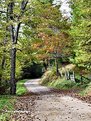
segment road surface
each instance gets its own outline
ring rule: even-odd
[[[33,80],[29,80],[25,83],[26,89],[27,87],[28,92],[31,92],[36,94],[47,93],[51,91],[51,89],[47,87],[43,86],[40,85],[40,79],[31,79]]]
[[[31,95],[33,96],[26,95],[28,96],[21,97],[17,99],[16,107],[16,111],[18,110],[20,112],[16,112],[14,115],[12,119],[16,121],[91,121],[91,104],[84,102],[67,94],[64,94],[60,92],[58,93],[51,91],[51,89],[47,87],[43,86],[40,86],[39,82],[40,80],[38,79],[34,79],[36,80],[28,80],[25,84],[26,87],[30,94],[33,93],[38,95]],[[44,93],[43,95],[43,92],[46,92],[46,94]]]

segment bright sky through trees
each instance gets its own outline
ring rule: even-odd
[[[53,4],[60,5],[62,5],[60,7],[60,11],[61,11],[64,17],[71,17],[71,8],[69,6],[69,0],[54,0],[53,3]]]

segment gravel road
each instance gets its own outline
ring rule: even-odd
[[[42,86],[39,85],[39,79],[35,80],[29,80],[29,81],[25,83],[25,85],[29,92],[32,92],[33,94],[32,96],[28,95],[23,97],[18,98],[17,100],[16,107],[16,111],[12,117],[13,121],[91,121],[91,104],[87,103],[76,98],[71,96],[73,94],[69,93],[65,94],[60,92],[60,93],[54,91],[54,92],[50,89],[46,87]]]

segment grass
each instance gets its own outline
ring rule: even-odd
[[[0,121],[7,121],[12,120],[10,118],[10,114],[8,113],[4,113],[0,114]]]
[[[8,121],[10,118],[10,114],[3,111],[9,110],[7,111],[11,111],[14,110],[14,106],[15,98],[12,96],[6,95],[8,96],[4,95],[2,96],[0,96],[0,121],[6,121],[7,120]]]
[[[46,84],[49,88],[50,87],[63,90],[69,90],[74,89],[81,90],[81,92],[82,93],[88,92],[87,91],[88,89],[89,91],[91,88],[91,83],[89,87],[88,88],[89,83],[86,84],[82,83],[84,84],[80,83],[77,83],[73,81],[69,80],[67,80],[64,78],[59,78],[56,80],[48,81],[48,83]],[[86,91],[82,91],[83,90],[87,90]]]
[[[8,109],[6,110],[12,110],[13,109],[13,105],[12,107],[14,100],[15,99],[11,96],[0,96],[0,109],[6,109],[4,110]]]
[[[76,82],[70,81],[72,80],[67,80],[64,78],[56,77],[56,74],[55,69],[56,68],[52,69],[46,72],[43,76],[41,82],[42,85],[46,85],[46,86],[58,89],[65,90],[79,90],[79,94],[81,95],[85,95],[89,93],[90,91],[91,93],[90,89],[91,91],[91,85],[90,81],[89,81],[84,78],[82,82],[79,80],[81,79],[80,75],[76,74]]]
[[[10,120],[11,121],[10,117],[10,113],[6,113],[5,111],[7,110],[8,111],[13,111],[14,109],[14,102],[16,101],[16,97],[14,96],[7,95],[3,95],[1,96],[0,97],[0,121],[9,121]],[[24,85],[24,83],[27,81],[25,80],[19,80],[21,81],[17,82],[17,87],[16,96],[20,96],[25,94],[27,91],[27,90]],[[13,121],[13,119],[11,120]]]
[[[45,85],[53,88],[66,90],[70,89],[74,87],[76,83],[70,80],[65,80],[65,78],[61,78],[56,76],[56,69],[54,68],[46,72],[43,76],[41,81],[42,85]]]
[[[42,85],[46,85],[47,87],[48,83],[52,82],[52,81],[57,79],[58,77],[56,75],[56,70],[57,69],[53,68],[49,70],[45,73],[44,74],[42,77],[41,82]]]
[[[68,80],[63,79],[65,78],[61,79],[60,78],[56,80],[52,80],[54,81],[48,83],[48,86],[51,87],[58,89],[67,90],[76,88],[75,87],[76,82],[75,84],[75,82]]]
[[[91,96],[91,82],[87,84],[86,88],[81,91],[80,94],[82,96],[88,96],[86,95]]]
[[[25,79],[23,80],[21,80],[18,82],[17,83],[16,95],[21,96],[27,93],[27,90],[24,84],[27,80]]]

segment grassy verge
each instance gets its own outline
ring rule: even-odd
[[[91,96],[91,82],[87,84],[86,88],[81,91],[80,94],[82,96]]]
[[[7,113],[4,111],[13,111],[14,109],[14,103],[16,100],[16,96],[5,95],[1,95],[3,96],[0,96],[0,121],[10,121],[8,120],[12,121],[13,121],[13,119],[11,120],[10,116],[11,114],[12,113]],[[19,96],[24,95],[27,91],[27,90],[24,85],[24,83],[27,81],[25,80],[19,80],[21,81],[17,82],[17,88],[16,95]]]
[[[10,114],[5,112],[6,111],[10,111],[14,110],[14,106],[15,98],[12,96],[7,96],[3,95],[5,96],[0,96],[0,121],[6,121],[10,120]]]
[[[27,92],[27,90],[24,84],[27,80],[25,79],[26,80],[21,80],[18,82],[17,83],[17,88],[16,95],[20,96],[26,94]]]
[[[73,82],[69,80],[61,79],[56,79],[58,80],[54,80],[50,83],[49,81],[48,85],[49,87],[53,87],[53,88],[65,90],[74,89],[75,87],[75,82]]]
[[[83,82],[79,81],[80,82],[74,82],[70,80],[65,80],[65,78],[61,78],[56,76],[55,68],[53,69],[52,69],[46,72],[43,76],[41,80],[41,84],[43,85],[47,85],[46,86],[58,89],[65,90],[79,90],[79,94],[83,96],[85,95],[86,97],[88,94],[91,95],[91,82],[84,79]],[[76,79],[79,80],[80,80],[81,77],[78,75],[76,75]]]

